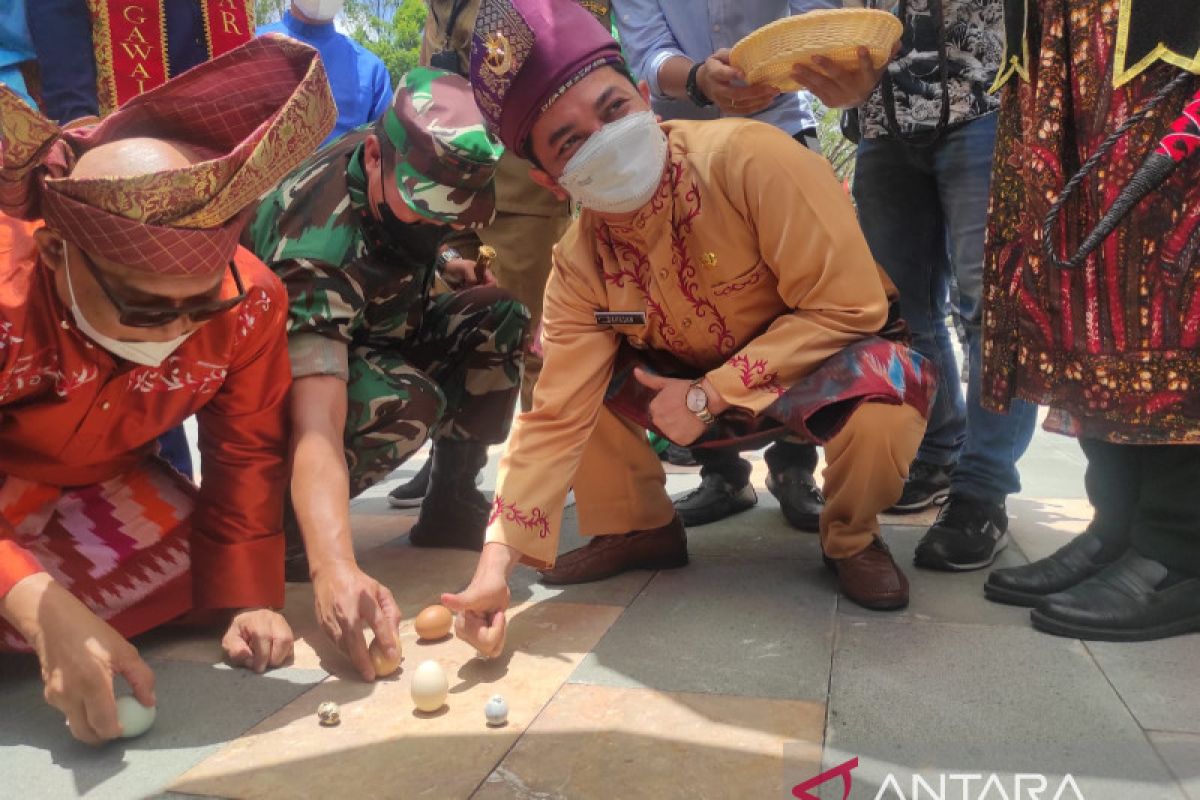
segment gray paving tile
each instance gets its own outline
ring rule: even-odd
[[[1181,785],[1188,800],[1200,800],[1200,736],[1191,734],[1152,732],[1148,735],[1152,743]]]
[[[1011,534],[1024,555],[1032,561],[1048,556],[1084,530],[1092,518],[1093,510],[1085,498],[1058,498],[1017,496],[1008,501],[1009,526]]]
[[[686,568],[658,573],[573,674],[571,682],[676,691],[824,701],[826,695],[835,597],[831,578],[816,564],[783,560],[748,563],[697,557]]]
[[[1053,797],[1069,773],[1086,800],[1182,800],[1178,785],[1081,643],[1042,635],[1030,629],[1003,626],[911,625],[842,620],[838,629],[824,760],[826,769],[858,756],[852,798],[875,798],[893,773],[906,798],[910,795],[914,772],[936,787],[941,775],[971,773],[983,775],[973,786],[976,793],[995,773],[1007,797],[1013,797],[1016,775],[1042,774],[1050,785],[1045,797]],[[840,789],[827,784],[823,798],[842,798]],[[951,785],[960,797],[962,784],[949,778]],[[1075,798],[1069,787],[1064,797]]]
[[[116,741],[96,750],[71,739],[58,712],[44,703],[38,677],[3,682],[0,699],[4,713],[0,721],[0,752],[4,767],[4,797],[37,798],[51,797],[126,798],[143,797],[161,792],[174,778],[284,706],[327,676],[323,671],[288,668],[258,676],[244,670],[175,661],[150,662],[156,673],[159,710],[154,728],[138,739]]]
[[[1200,733],[1200,695],[1197,691],[1197,666],[1200,662],[1200,635],[1194,634],[1160,641],[1129,644],[1090,642],[1086,645],[1109,680],[1142,726],[1153,730]]]
[[[888,526],[883,529],[883,533],[897,563],[905,571],[910,583],[910,605],[903,611],[886,613],[886,620],[896,622],[940,622],[1029,626],[1029,610],[992,603],[984,598],[982,588],[988,571],[949,573],[919,569],[913,566],[913,556],[917,543],[925,533],[924,529]],[[881,620],[880,613],[864,609],[845,599],[839,599],[839,615],[856,619]],[[1010,547],[1001,553],[996,562],[997,567],[1017,566],[1027,562],[1017,549]]]
[[[1083,473],[1086,462],[1074,441],[1064,438],[1064,443],[1045,444],[1044,440],[1052,435],[1046,434],[1035,438],[1035,443],[1018,464],[1022,487],[1022,494],[1035,497],[1084,497]]]

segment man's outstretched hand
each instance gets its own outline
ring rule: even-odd
[[[446,593],[441,596],[441,603],[456,615],[455,633],[461,639],[472,645],[483,656],[489,658],[498,656],[503,652],[506,634],[506,614],[510,601],[508,578],[520,557],[516,550],[499,542],[489,542],[484,546],[475,574],[467,588],[458,593]]]
[[[846,67],[823,56],[814,57],[810,65],[795,64],[792,71],[792,77],[821,101],[827,108],[842,109],[853,108],[864,104],[880,80],[887,65],[875,69],[868,47],[859,46],[857,65]],[[892,53],[892,58],[899,51],[898,42]]]
[[[351,661],[364,681],[373,681],[377,677],[369,653],[363,629],[371,628],[388,658],[395,659],[398,655],[398,629],[402,615],[392,594],[387,588],[365,573],[356,564],[339,562],[320,566],[314,571],[313,580],[316,616],[325,633]]]

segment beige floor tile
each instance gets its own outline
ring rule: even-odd
[[[664,693],[646,689],[572,685],[564,686],[497,769],[488,778],[474,798],[607,798],[786,797],[785,785],[791,775],[800,780],[818,773],[825,707],[818,703],[705,694]]]
[[[402,636],[405,660],[399,675],[373,684],[333,678],[323,683],[187,773],[170,788],[176,791],[242,798],[369,797],[466,797],[485,778],[621,612],[620,607],[544,603],[511,611],[507,656],[482,662],[466,644],[453,638],[433,644],[417,644],[406,625]],[[447,709],[432,715],[417,715],[410,700],[409,683],[416,666],[425,659],[437,659],[447,670],[451,685]],[[493,729],[486,727],[482,710],[489,696],[503,694],[511,710],[508,727]],[[326,699],[341,704],[341,726],[321,729],[315,719],[316,706]]]

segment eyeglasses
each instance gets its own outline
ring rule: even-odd
[[[87,255],[80,250],[84,263],[109,300],[118,311],[120,324],[128,327],[149,328],[165,326],[185,316],[195,323],[205,322],[239,305],[248,296],[233,260],[228,263],[238,292],[236,296],[222,300],[207,301],[166,308],[159,306],[144,306],[128,303],[114,292],[103,276],[101,271]]]

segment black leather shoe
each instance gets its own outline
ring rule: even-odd
[[[1089,531],[1074,538],[1050,556],[1026,565],[995,570],[988,577],[984,587],[985,598],[995,602],[1034,608],[1045,596],[1067,590],[1095,575],[1116,559],[1112,556],[1105,557],[1103,539]]]
[[[791,526],[800,530],[811,532],[819,532],[819,519],[825,500],[823,495],[816,485],[813,474],[802,467],[792,466],[778,472],[769,472],[765,486],[779,501],[782,512]]]
[[[673,443],[669,443],[660,455],[660,459],[676,466],[694,466],[698,463],[689,448],[679,446]]]
[[[922,510],[947,497],[950,490],[950,476],[954,465],[944,466],[936,465],[919,459],[912,462],[909,475],[905,482],[901,496],[894,505],[885,510],[889,513],[913,513]]]
[[[723,476],[714,472],[703,476],[699,487],[674,501],[675,509],[686,528],[714,522],[753,507],[757,501],[757,495],[748,481],[743,487],[736,488]]]
[[[1066,591],[1048,596],[1031,612],[1034,628],[1051,634],[1087,640],[1127,642],[1152,640],[1200,631],[1200,577],[1179,576],[1159,562],[1148,559],[1131,550],[1099,573]]]
[[[1007,516],[1003,504],[988,503],[967,495],[950,494],[936,520],[917,546],[914,558],[915,565],[922,568],[945,571],[966,571],[980,569],[990,565],[998,553],[1008,545]]]

